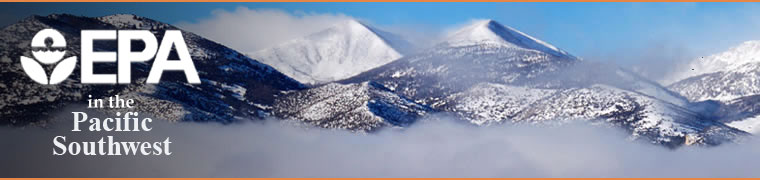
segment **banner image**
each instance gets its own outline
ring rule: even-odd
[[[749,2],[694,3],[681,2],[0,2],[0,178],[723,178],[760,177],[755,161],[760,159],[760,16],[760,4]]]

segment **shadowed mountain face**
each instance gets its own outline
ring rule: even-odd
[[[21,55],[31,57],[31,48],[28,43],[39,30],[51,28],[58,30],[67,40],[67,56],[78,56],[80,52],[80,31],[84,29],[130,29],[151,30],[160,43],[165,30],[182,30],[173,26],[146,18],[132,15],[116,15],[94,18],[60,14],[46,16],[33,16],[3,28],[0,32],[0,39],[3,41],[0,54],[2,69],[0,83],[0,111],[2,117],[0,124],[11,125],[43,124],[47,111],[73,103],[85,104],[89,94],[94,98],[101,98],[118,94],[122,97],[135,99],[138,106],[137,111],[148,113],[173,121],[207,121],[228,123],[235,121],[236,117],[260,117],[268,112],[275,97],[280,91],[302,89],[303,85],[268,66],[224,46],[191,33],[182,31],[183,36],[202,82],[201,84],[188,84],[182,72],[164,72],[160,83],[155,85],[144,84],[153,62],[132,63],[132,83],[128,85],[92,85],[80,83],[79,63],[68,80],[56,85],[39,85],[26,76],[18,60]],[[116,74],[116,63],[95,63],[95,73]],[[116,41],[95,41],[95,51],[117,51]],[[134,41],[132,49],[140,49],[144,47],[144,43]],[[179,59],[173,49],[168,59]],[[53,67],[46,67],[48,73]]]

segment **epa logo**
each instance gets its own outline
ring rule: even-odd
[[[21,56],[21,64],[23,69],[31,79],[41,84],[58,84],[67,78],[73,71],[76,65],[77,56],[74,56],[63,59],[66,52],[66,41],[61,33],[52,29],[45,29],[38,32],[33,38],[31,42],[32,52],[33,58]],[[57,64],[48,78],[46,73],[41,64],[52,65]],[[49,39],[52,40],[52,44],[48,46],[45,42]]]
[[[189,84],[200,84],[198,73],[193,63],[188,49],[181,32],[177,30],[166,30],[160,45],[155,37],[149,30],[81,30],[81,83],[88,84],[129,84],[131,80],[131,62],[145,62],[153,59],[153,63],[145,83],[152,84],[158,84],[164,71],[183,71]],[[57,84],[68,78],[76,67],[77,56],[65,57],[66,40],[59,31],[52,29],[45,29],[38,32],[33,38],[31,44],[33,58],[21,56],[21,65],[26,74],[34,81],[41,84]],[[94,51],[94,41],[108,41],[116,40],[118,45],[117,52]],[[117,63],[117,73],[113,74],[94,73],[94,63]],[[142,41],[146,45],[142,51],[132,51],[131,41]],[[168,59],[173,47],[179,59],[174,61]],[[43,65],[54,66],[53,70],[48,77]],[[51,43],[47,43],[49,39]]]

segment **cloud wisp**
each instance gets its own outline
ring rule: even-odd
[[[211,17],[197,20],[197,22],[180,22],[176,24],[179,27],[219,42],[242,52],[251,52],[272,46],[322,30],[336,23],[344,20],[351,19],[351,17],[343,14],[326,14],[299,12],[292,13],[276,9],[250,9],[246,7],[239,7],[233,11],[217,10],[213,11]]]

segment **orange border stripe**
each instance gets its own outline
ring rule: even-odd
[[[760,178],[0,178],[0,179],[21,180],[94,180],[147,180],[145,179],[154,180],[185,180],[189,179],[194,180],[214,180],[227,179],[234,180],[232,179],[241,180],[587,180],[585,179],[592,180],[726,180],[737,179],[756,180],[760,180]]]
[[[760,2],[760,0],[475,0],[471,1],[459,0],[0,0],[0,2]]]
[[[760,178],[0,178],[4,180],[147,180],[189,180],[218,180],[222,179],[239,180],[735,180],[739,179],[744,180],[760,180]]]

